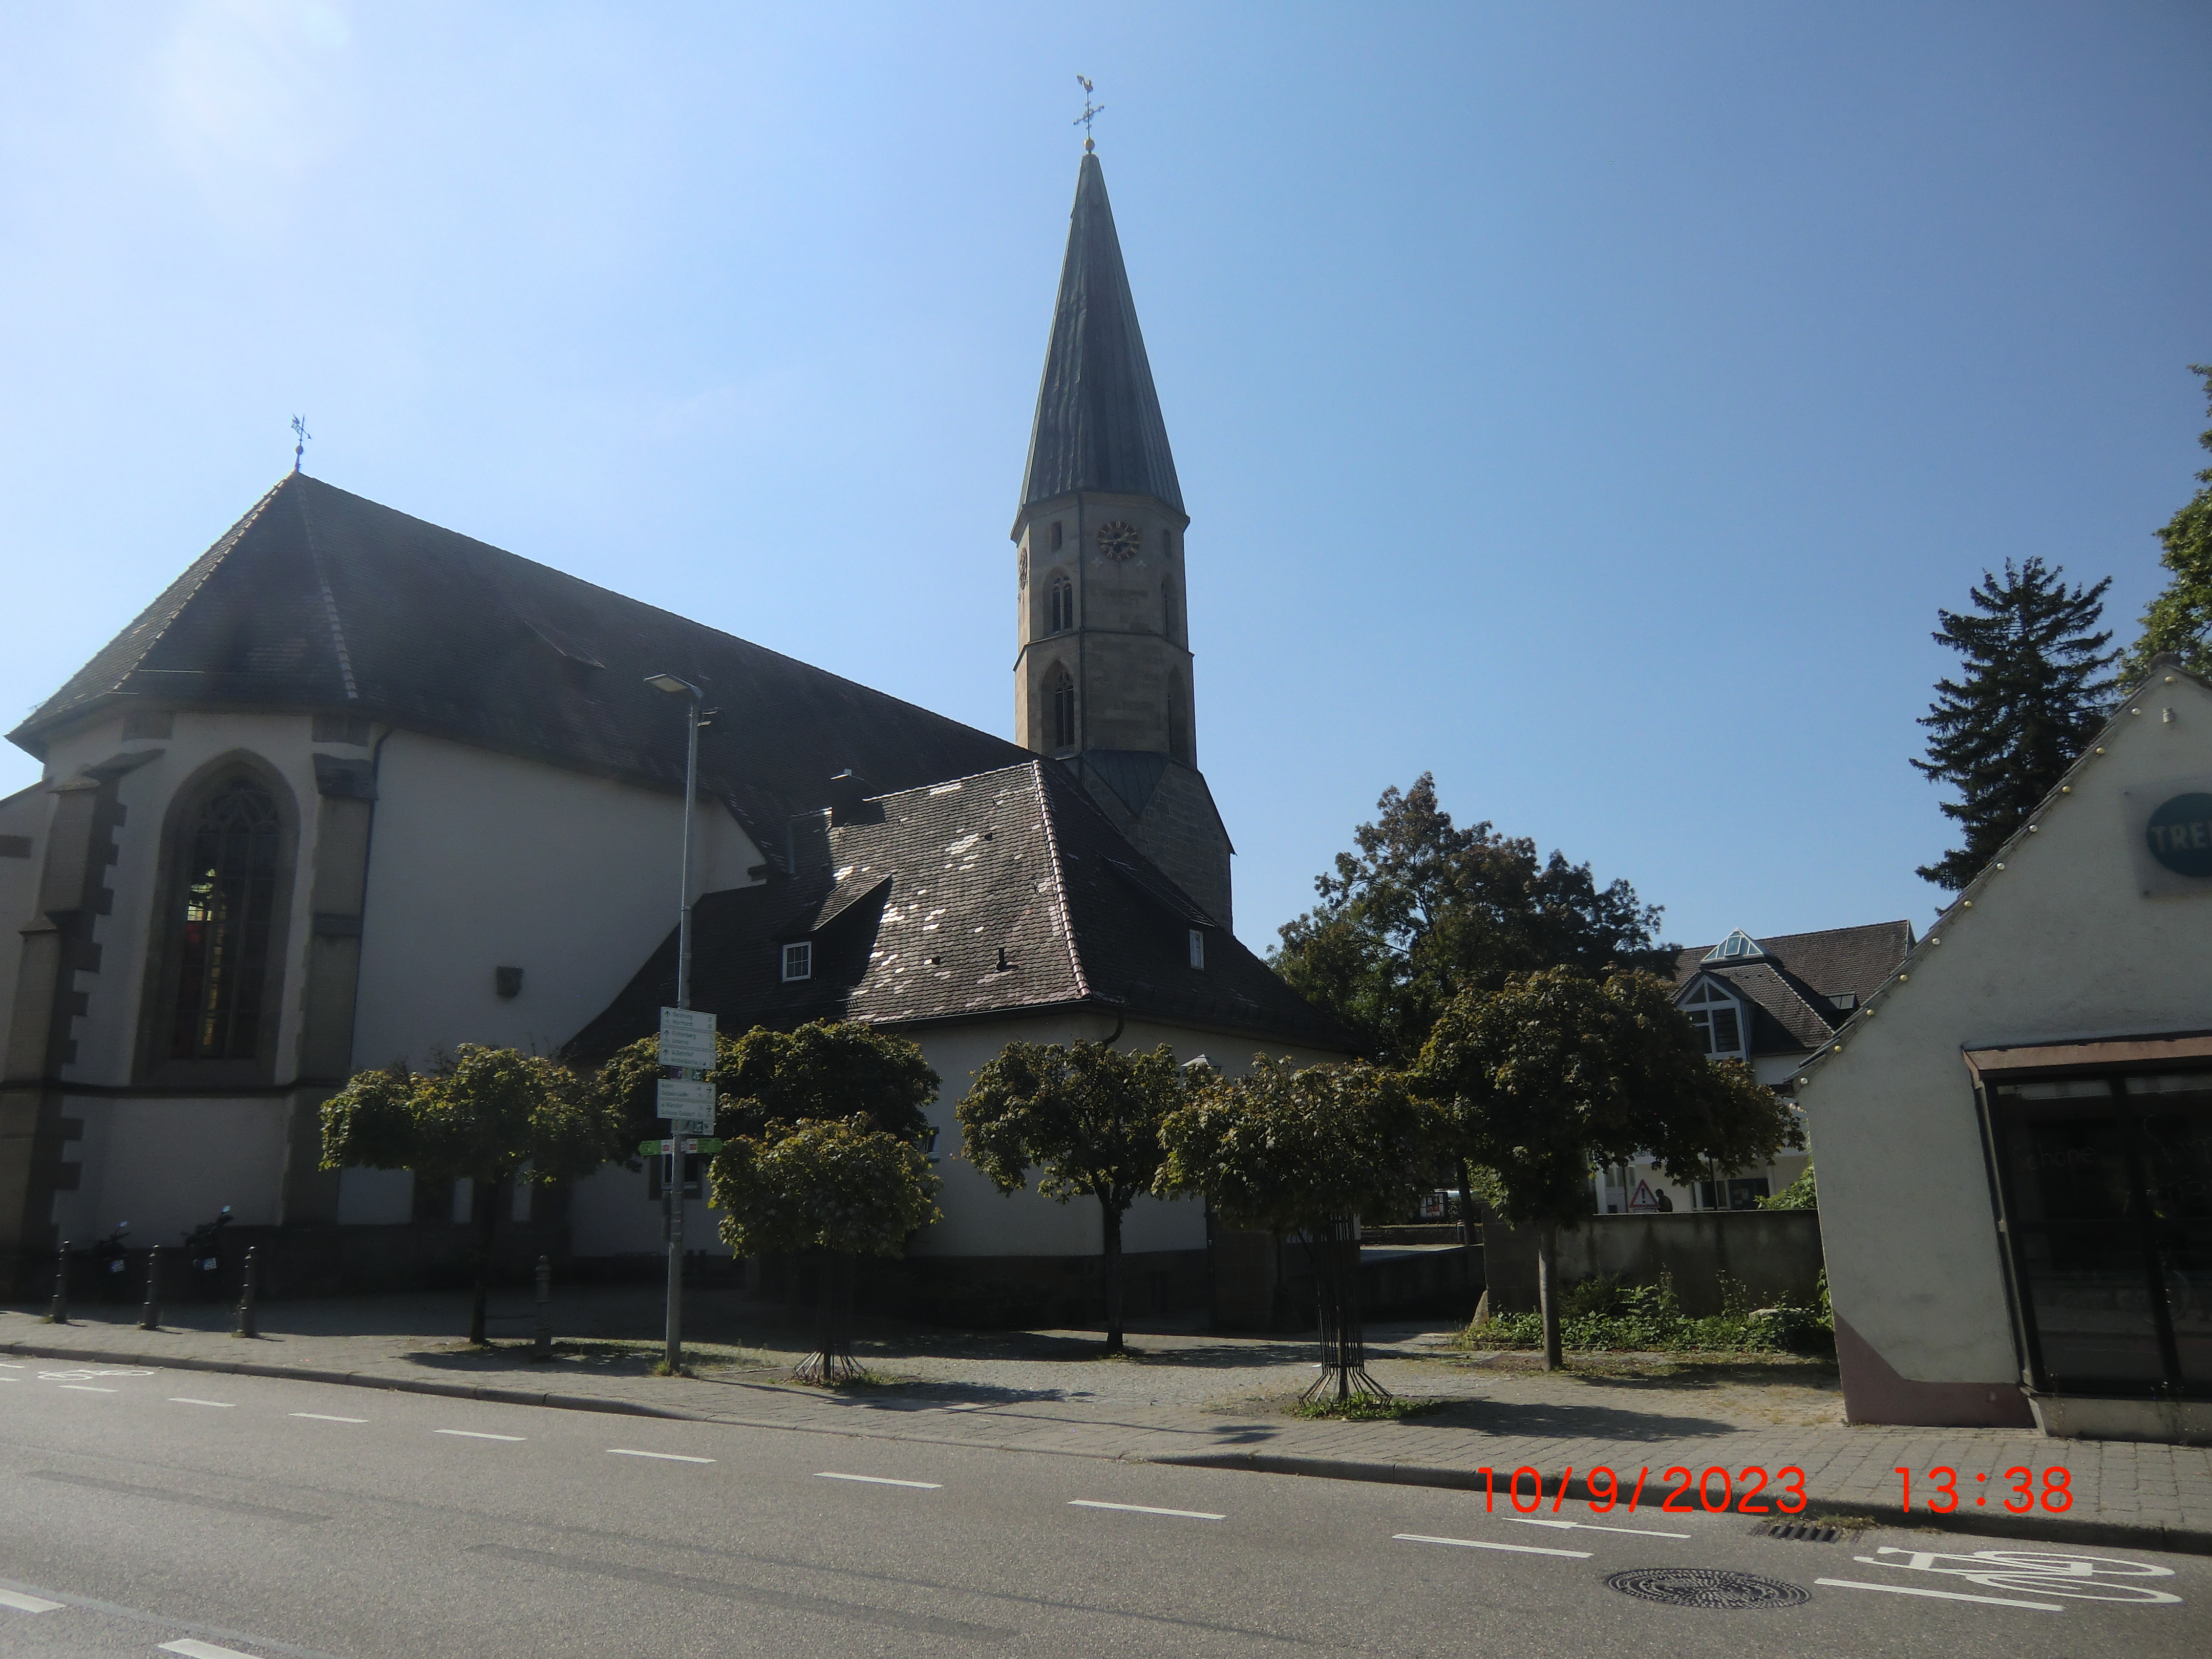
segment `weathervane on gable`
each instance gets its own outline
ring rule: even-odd
[[[301,470],[304,451],[304,444],[313,435],[307,431],[303,416],[296,415],[291,418],[291,428],[295,435],[295,455],[294,470],[296,474]]]
[[[1085,130],[1085,149],[1087,154],[1095,151],[1095,143],[1091,132],[1092,123],[1097,114],[1103,112],[1104,106],[1091,103],[1091,95],[1095,90],[1094,84],[1088,77],[1079,74],[1076,77],[1085,94],[1085,103],[1082,112],[1073,125],[1081,125]]]

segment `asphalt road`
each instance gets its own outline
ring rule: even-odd
[[[444,1656],[1250,1655],[1935,1654],[2201,1656],[2212,1647],[2212,1560],[2128,1549],[2074,1550],[1929,1531],[1871,1531],[1826,1544],[1755,1537],[1744,1515],[1592,1514],[1577,1502],[1522,1518],[1473,1494],[507,1407],[313,1384],[34,1361],[0,1365],[0,1655],[108,1656]],[[1753,1576],[1781,1605],[1726,1607],[1650,1602],[1607,1583],[1618,1574],[1683,1569]]]

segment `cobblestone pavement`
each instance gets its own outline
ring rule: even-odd
[[[174,1364],[845,1435],[1467,1488],[1496,1483],[1499,1506],[1516,1468],[1541,1475],[1543,1513],[1589,1518],[1590,1472],[1614,1470],[1626,1492],[1644,1471],[1644,1510],[1705,1470],[1725,1470],[1738,1495],[1765,1470],[1767,1498],[1803,1473],[1804,1514],[1898,1520],[1900,1466],[1913,1471],[1916,1522],[2019,1536],[2212,1552],[2212,1448],[2048,1439],[2033,1431],[1846,1426],[1832,1370],[1798,1360],[1688,1360],[1669,1356],[1577,1356],[1568,1372],[1544,1375],[1526,1354],[1462,1354],[1443,1331],[1388,1327],[1370,1332],[1370,1371],[1396,1395],[1441,1403],[1433,1413],[1401,1422],[1315,1421],[1291,1417],[1286,1407],[1316,1372],[1311,1341],[1154,1332],[1132,1335],[1132,1358],[1102,1358],[1096,1332],[966,1333],[863,1321],[854,1348],[883,1382],[834,1392],[792,1384],[787,1370],[806,1346],[805,1331],[732,1291],[694,1292],[686,1314],[692,1376],[656,1378],[658,1298],[633,1287],[565,1293],[554,1358],[533,1362],[526,1346],[535,1315],[520,1297],[495,1297],[489,1351],[465,1346],[465,1299],[457,1296],[340,1298],[265,1304],[256,1340],[232,1337],[227,1308],[166,1309],[164,1329],[143,1332],[125,1307],[75,1310],[70,1325],[49,1325],[31,1309],[0,1310],[0,1376],[30,1380],[64,1364]],[[1959,1471],[1960,1509],[1948,1517],[1924,1513],[1937,1467]],[[2005,1510],[2020,1467],[2033,1471],[2039,1506],[2025,1515]],[[2062,1513],[2041,1503],[2052,1469],[2065,1471]]]

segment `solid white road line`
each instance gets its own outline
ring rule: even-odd
[[[823,1471],[817,1473],[817,1477],[848,1481],[925,1489],[941,1489],[942,1483],[923,1481]]]
[[[1528,1524],[1562,1529],[1584,1529],[1683,1540],[1690,1539],[1694,1535],[1663,1531],[1602,1525],[1568,1520],[1538,1519],[1515,1516],[1508,1517],[1521,1524]]]
[[[222,1402],[191,1397],[168,1397],[170,1403],[182,1403],[202,1407],[227,1409],[234,1408],[234,1402]]]
[[[1571,1558],[1589,1559],[1593,1553],[1588,1552],[1515,1545],[1508,1543],[1415,1534],[1393,1534],[1395,1540]]]
[[[1948,1592],[1905,1585],[1843,1580],[1822,1577],[1814,1579],[1816,1583],[1826,1586],[1877,1591],[1894,1594],[2057,1613],[2066,1611],[2061,1605],[1956,1592]]]
[[[710,1464],[718,1461],[712,1458],[629,1449],[608,1449],[608,1455],[629,1455],[665,1461],[674,1461],[701,1464]]]
[[[61,1609],[66,1604],[0,1588],[0,1606],[28,1613],[41,1613]]]
[[[1216,1521],[1225,1519],[1225,1515],[1209,1512],[1191,1511],[1176,1509],[1079,1499],[1070,1501],[1070,1505],[1103,1510]]]
[[[527,1437],[520,1436],[441,1428],[433,1431],[437,1433],[464,1437],[473,1437],[501,1442],[522,1442]]]
[[[185,1659],[255,1659],[255,1656],[246,1654],[240,1650],[198,1641],[193,1638],[186,1638],[160,1644],[160,1650],[185,1656]]]
[[[369,1420],[356,1418],[304,1412],[295,1412],[289,1414],[295,1418],[350,1424],[365,1424]]]
[[[57,1385],[64,1389],[79,1391],[98,1392],[113,1394],[119,1391],[112,1388],[73,1383],[64,1383]]]

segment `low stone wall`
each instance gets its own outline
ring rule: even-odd
[[[1652,1285],[1668,1273],[1684,1312],[1695,1316],[1722,1312],[1723,1279],[1742,1285],[1756,1307],[1814,1297],[1823,1261],[1818,1213],[1811,1211],[1721,1211],[1589,1217],[1558,1235],[1558,1270],[1563,1287],[1600,1275],[1618,1275],[1626,1285]],[[1495,1311],[1529,1311],[1536,1306],[1535,1234],[1492,1220],[1482,1230],[1491,1308]]]

